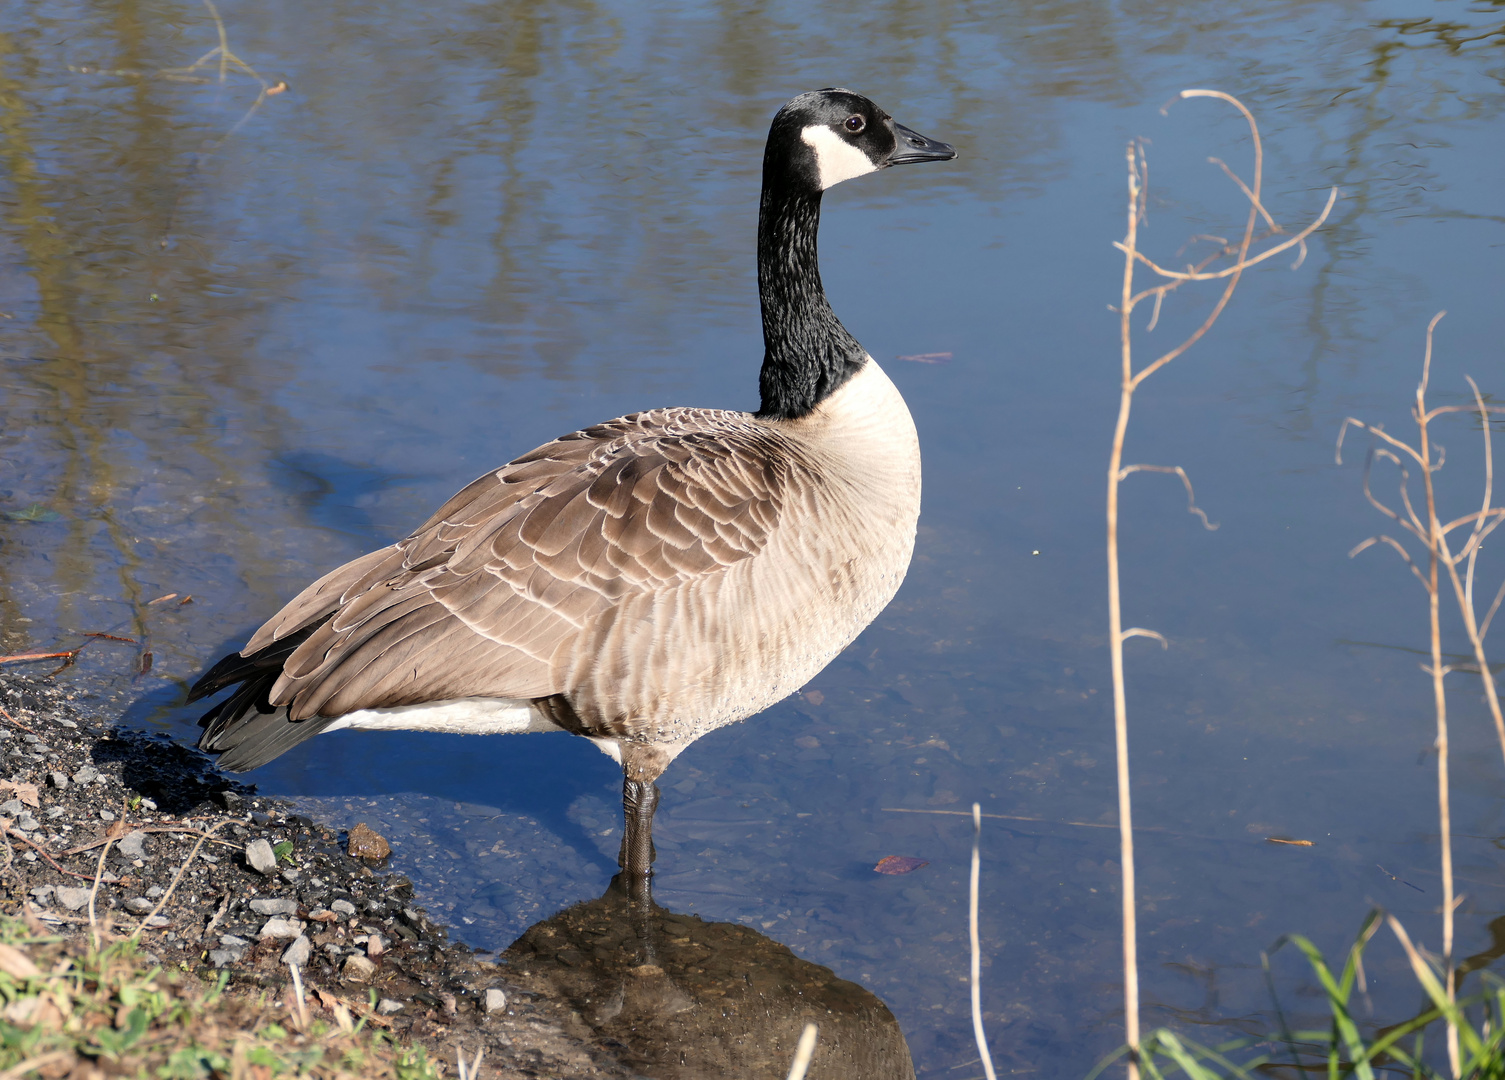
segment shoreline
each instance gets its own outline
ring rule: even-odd
[[[333,1010],[336,1000],[403,1041],[424,1046],[435,1061],[452,1061],[484,1047],[486,1073],[500,1077],[626,1077],[616,1057],[546,984],[476,955],[414,905],[412,881],[384,870],[386,860],[351,853],[380,854],[386,843],[353,825],[351,838],[214,771],[210,758],[159,733],[131,731],[93,714],[89,693],[10,670],[0,670],[0,860],[6,910],[67,939],[138,937],[149,961],[211,981],[226,973],[230,991],[272,995],[287,1009],[291,964],[298,965],[309,1009]]]

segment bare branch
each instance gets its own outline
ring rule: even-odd
[[[1120,481],[1135,472],[1154,472],[1179,476],[1187,493],[1188,503],[1188,513],[1198,515],[1207,531],[1216,531],[1220,526],[1216,523],[1211,523],[1205,513],[1195,503],[1194,491],[1190,480],[1183,467],[1177,466],[1172,467],[1141,464],[1136,464],[1123,467],[1118,474]]]
[[[1135,627],[1123,630],[1120,636],[1120,641],[1135,637],[1146,637],[1159,641],[1162,645],[1163,650],[1168,650],[1168,640],[1161,634],[1155,631],[1143,628]]]
[[[1503,582],[1494,600],[1479,628],[1479,636],[1481,641],[1487,633],[1493,618],[1501,605],[1502,599],[1505,599],[1505,582]]]
[[[1330,214],[1339,194],[1339,189],[1333,186],[1330,190],[1327,202],[1317,218],[1299,232],[1281,243],[1264,250],[1251,257],[1242,257],[1234,264],[1216,271],[1197,271],[1183,272],[1171,270],[1161,266],[1137,250],[1133,253],[1133,257],[1158,275],[1170,279],[1184,281],[1203,281],[1218,280],[1233,276],[1284,251],[1301,244],[1324,224]],[[1122,244],[1114,243],[1119,250],[1127,252]]]
[[[1377,543],[1385,543],[1394,549],[1406,563],[1426,588],[1430,591],[1428,580],[1415,563],[1403,545],[1390,536],[1382,534],[1376,537],[1371,537],[1355,547],[1347,554],[1351,558]]]

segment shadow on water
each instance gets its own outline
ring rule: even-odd
[[[618,1046],[622,1062],[658,1080],[689,1080],[703,1077],[784,1078],[805,1023],[817,1023],[820,1036],[810,1075],[839,1080],[912,1080],[916,1072],[896,1017],[877,996],[747,926],[674,913],[656,904],[646,884],[630,885],[617,876],[599,899],[582,902],[529,928],[503,955],[514,972],[571,1005],[597,1038]]]

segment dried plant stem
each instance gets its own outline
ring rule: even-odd
[[[818,1030],[814,1023],[807,1023],[804,1027],[789,1071],[786,1080],[805,1080],[816,1047]]]
[[[1220,241],[1219,251],[1182,271],[1168,270],[1139,252],[1138,230],[1145,213],[1148,166],[1139,143],[1130,143],[1127,149],[1127,226],[1124,241],[1113,245],[1125,254],[1118,314],[1120,318],[1120,404],[1110,452],[1106,504],[1106,550],[1108,566],[1109,641],[1113,698],[1119,820],[1125,1029],[1128,1079],[1139,1080],[1140,1040],[1134,845],[1123,646],[1130,637],[1150,637],[1168,645],[1162,634],[1139,627],[1123,628],[1118,536],[1120,485],[1135,472],[1156,472],[1178,475],[1187,489],[1189,508],[1209,530],[1216,528],[1196,506],[1189,477],[1180,466],[1124,465],[1124,448],[1135,392],[1145,379],[1184,354],[1211,329],[1231,299],[1245,269],[1294,246],[1304,255],[1306,238],[1324,223],[1336,201],[1337,189],[1333,189],[1322,212],[1300,232],[1253,254],[1256,225],[1263,219],[1273,233],[1283,232],[1261,202],[1263,151],[1257,124],[1248,109],[1236,98],[1217,90],[1184,90],[1180,98],[1215,98],[1234,106],[1248,123],[1254,154],[1253,181],[1248,185],[1219,159],[1212,159],[1235,183],[1250,205],[1245,225],[1236,247]],[[1134,368],[1131,318],[1136,305],[1148,299],[1154,302],[1151,331],[1158,322],[1164,296],[1186,282],[1222,280],[1225,285],[1211,311],[1189,335],[1136,372]],[[1134,276],[1141,265],[1158,277],[1160,282],[1136,292]],[[1207,267],[1224,255],[1232,256],[1231,264],[1212,271]]]
[[[1132,376],[1131,325],[1134,260],[1132,254],[1125,261],[1120,311],[1122,380],[1120,405],[1109,462],[1106,512],[1111,675],[1113,694],[1120,842],[1123,980],[1124,986],[1125,1037],[1129,1050],[1127,1073],[1129,1080],[1139,1080],[1138,1056],[1140,1043],[1134,858],[1125,685],[1123,671],[1123,644],[1118,539],[1118,507],[1124,445],[1135,386]],[[1128,150],[1128,230],[1125,246],[1132,253],[1136,248],[1139,217],[1140,179],[1137,147],[1131,144]]]
[[[996,1080],[996,1074],[987,1043],[982,1017],[980,980],[981,954],[979,920],[980,866],[980,845],[981,813],[980,804],[974,802],[972,810],[974,828],[969,895],[969,909],[971,1004],[974,1035],[987,1080]]]
[[[1439,564],[1442,560],[1445,538],[1437,512],[1430,433],[1425,398],[1430,372],[1432,332],[1440,315],[1429,324],[1422,378],[1416,390],[1416,415],[1419,431],[1419,454],[1425,487],[1427,519],[1429,627],[1431,651],[1431,670],[1436,721],[1439,833],[1443,895],[1443,976],[1444,992],[1450,1005],[1456,1001],[1453,956],[1454,918],[1454,887],[1451,851],[1451,834],[1448,731],[1444,679],[1446,672],[1442,662],[1440,620]],[[1451,1075],[1456,1079],[1460,1074],[1458,1031],[1453,1016],[1446,1017],[1446,1043]]]

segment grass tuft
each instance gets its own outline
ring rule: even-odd
[[[207,982],[192,972],[162,968],[127,938],[96,947],[83,941],[38,935],[20,918],[0,916],[0,1077],[36,1076],[85,1080],[121,1075],[177,1080],[271,1080],[275,1077],[309,1077],[318,1080],[437,1080],[443,1073],[421,1047],[401,1047],[389,1036],[343,1014],[344,1023],[304,1022],[296,1012],[264,991],[253,994],[229,991],[225,973]]]

